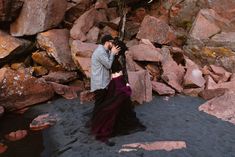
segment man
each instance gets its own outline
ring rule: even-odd
[[[95,106],[93,112],[94,114],[99,107],[99,103],[100,105],[105,97],[107,90],[106,88],[111,80],[110,71],[115,55],[117,55],[120,50],[121,49],[117,46],[114,46],[112,42],[113,42],[114,39],[110,35],[106,35],[101,39],[101,43],[92,55],[91,62],[91,92],[94,92],[95,96]],[[109,144],[111,143],[106,143]]]
[[[101,44],[97,47],[92,55],[91,62],[91,92],[98,93],[101,91],[105,90],[110,81],[110,71],[115,55],[117,55],[120,50],[121,49],[117,46],[114,46],[112,42],[113,42],[113,39],[111,35],[105,35],[101,40]]]

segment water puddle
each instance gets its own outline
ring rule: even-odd
[[[40,157],[44,149],[42,131],[32,131],[29,129],[29,125],[33,118],[30,118],[23,115],[9,114],[7,114],[0,118],[0,139],[1,143],[2,143],[8,147],[6,151],[4,153],[0,154],[1,157]],[[14,132],[18,130],[27,130],[27,136],[24,138],[20,140],[16,141],[11,141],[5,138],[5,135],[11,133],[9,132]]]

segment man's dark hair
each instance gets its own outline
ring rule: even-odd
[[[104,35],[101,39],[101,44],[104,45],[105,43],[105,42],[109,41],[113,41],[114,40],[112,36],[110,35]]]

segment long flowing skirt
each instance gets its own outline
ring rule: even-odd
[[[145,128],[140,122],[138,118],[136,116],[132,102],[130,98],[131,92],[131,88],[125,84],[124,77],[122,76],[118,76],[120,77],[113,78],[110,82],[108,86],[107,92],[104,93],[106,94],[101,94],[101,98],[99,99],[98,103],[95,104],[91,121],[91,131],[96,137],[96,139],[103,141],[107,141],[109,137],[120,135],[122,135],[130,133],[130,132],[139,128]]]

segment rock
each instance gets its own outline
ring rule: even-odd
[[[80,70],[84,73],[86,77],[90,78],[91,70],[91,57],[93,52],[97,47],[98,45],[91,43],[85,43],[78,40],[73,40],[71,46],[71,48],[72,58],[79,69]]]
[[[54,29],[46,32],[41,33],[37,35],[37,41],[40,47],[41,48],[45,50],[49,56],[53,57],[61,66],[67,70],[75,70],[76,68],[76,66],[72,59],[71,52],[69,45],[69,31],[66,29]]]
[[[140,42],[136,39],[132,39],[134,40],[127,41],[126,44],[126,45],[128,48],[134,46],[134,45],[138,45],[139,43]]]
[[[4,153],[8,148],[5,144],[1,143],[0,144],[0,154]]]
[[[90,90],[86,90],[81,92],[79,97],[80,99],[80,103],[82,104],[88,102],[94,101],[95,100],[95,96],[94,93],[89,91]]]
[[[170,54],[169,49],[165,48],[162,48],[162,56],[163,54],[162,67],[163,73],[161,77],[167,84],[178,92],[180,92],[179,93],[183,91],[182,83],[184,76],[184,72],[185,72],[184,68],[180,65],[177,64],[172,58]]]
[[[66,13],[65,12],[64,23],[65,23],[67,28],[71,29],[72,26],[75,20],[79,18],[81,15],[91,7],[92,1],[90,0],[72,0],[74,1],[69,1]],[[75,3],[73,2],[78,1]],[[73,3],[70,3],[71,2]]]
[[[198,97],[199,93],[205,89],[203,88],[186,88],[188,89],[183,89],[183,93],[186,95],[196,97]]]
[[[36,63],[41,65],[49,70],[58,70],[63,68],[59,66],[58,63],[57,63],[52,59],[54,58],[49,57],[49,55],[45,52],[47,51],[36,51],[38,52],[34,52],[31,57],[32,57],[33,61]]]
[[[229,91],[231,92],[227,92],[223,95],[218,97],[216,97],[208,101],[200,106],[198,107],[199,111],[202,111],[207,113],[208,114],[212,115],[225,121],[227,121],[233,124],[235,124],[235,116],[234,118],[235,112],[235,95],[234,91]]]
[[[148,71],[152,78],[151,80],[156,81],[160,79],[161,78],[161,74],[162,70],[161,68],[162,68],[160,63],[156,64],[157,63],[153,64],[155,63],[149,63],[149,65],[148,63],[146,67],[145,67],[147,71]]]
[[[155,141],[157,142],[142,143],[138,143],[126,144],[121,147],[128,148],[132,148],[143,149],[149,151],[155,151],[159,150],[170,151],[174,150],[179,149],[187,148],[186,145],[185,141]]]
[[[52,28],[56,26],[63,20],[67,6],[67,0],[29,0],[25,1],[24,0],[24,4],[19,16],[11,25],[11,35],[15,36],[34,35],[38,33]]]
[[[101,9],[107,9],[108,8],[107,3],[103,0],[98,0],[95,4],[95,9],[98,9],[96,10]]]
[[[51,72],[47,75],[43,76],[42,78],[46,80],[46,81],[59,83],[62,84],[64,84],[74,80],[77,79],[77,72],[60,71],[59,71],[54,71],[56,72]]]
[[[206,77],[205,75],[206,85],[205,89],[213,89],[215,85],[216,87],[217,84],[210,75],[207,75]]]
[[[230,80],[231,81],[235,81],[235,73],[232,73]]]
[[[220,76],[219,81],[218,79],[218,83],[223,82],[227,82],[231,76],[233,74],[231,73],[226,71],[224,68],[213,65],[210,65],[210,67],[215,74]]]
[[[44,102],[50,99],[54,96],[54,92],[52,86],[27,74],[20,72],[11,70],[7,68],[4,68],[0,69],[0,84],[1,88],[0,95],[0,102],[6,110],[7,111],[14,111],[22,109],[28,106],[30,106],[39,103]]]
[[[220,27],[215,24],[210,18],[204,17],[206,16],[202,13],[207,12],[213,14],[217,14],[213,11],[215,10],[201,10],[198,14],[192,26],[191,30],[189,34],[189,36],[195,39],[207,39],[212,36],[220,32],[221,31]]]
[[[106,9],[108,14],[107,14],[109,22],[110,21],[111,21],[117,18],[118,18],[117,9],[116,7],[111,7],[113,8],[108,8]]]
[[[161,50],[157,48],[152,48],[154,47],[144,44],[138,44],[140,45],[135,45],[129,48],[128,53],[129,54],[132,56],[133,60],[140,61],[145,61],[158,62],[162,60]]]
[[[211,87],[211,89],[224,88],[229,90],[230,91],[235,91],[235,81],[231,81],[229,82],[225,82],[219,83]]]
[[[195,20],[188,36],[187,45],[183,46],[187,56],[198,64],[202,65],[202,66],[210,64],[214,64],[220,66],[224,68],[230,72],[234,72],[235,56],[235,52],[233,52],[233,38],[234,26],[229,19],[223,17],[218,14],[212,9],[201,9],[197,16],[196,20]],[[225,42],[223,40],[226,38]]]
[[[206,100],[210,100],[210,99],[224,95],[226,91],[229,91],[227,89],[223,88],[218,88],[216,89],[206,89],[200,92],[199,95],[201,97]]]
[[[186,73],[184,77],[184,83],[183,81],[184,87],[204,87],[205,81],[202,75],[202,73],[200,69],[196,68],[193,66],[189,67],[188,66]]]
[[[70,84],[67,84],[71,87],[76,87],[80,89],[80,91],[84,91],[86,89],[85,86],[85,81],[80,80],[76,79],[77,80],[74,80],[68,83]],[[90,82],[89,81],[89,83],[90,83]],[[89,90],[89,87],[88,88]]]
[[[221,33],[214,35],[211,39],[208,44],[210,46],[225,47],[231,49],[233,51],[235,51],[235,32],[221,32]]]
[[[53,82],[49,82],[53,87],[53,88],[56,94],[57,93],[59,95],[60,95],[67,99],[74,99],[78,97],[77,95],[77,91],[75,89],[77,88],[71,88],[70,86],[64,85],[57,83]]]
[[[11,66],[11,69],[16,70],[17,70],[21,69],[26,68],[24,63],[20,62],[22,63],[15,63],[11,64],[10,68]]]
[[[193,0],[187,1],[188,0],[184,1],[171,1],[172,2],[174,3],[170,4],[166,4],[162,6],[170,6],[172,7],[168,9],[170,10],[168,17],[170,14],[170,24],[174,26],[181,27],[188,30],[192,25],[193,21],[194,21],[197,14],[201,8],[207,7],[207,6],[204,1],[205,0]],[[165,1],[165,3],[170,3],[170,1],[169,1]]]
[[[228,19],[233,19],[235,15],[235,11],[234,10],[235,6],[235,2],[232,0],[220,1],[222,0],[206,0],[206,1],[208,4],[209,8],[210,8],[214,9],[217,13],[223,17],[227,18]]]
[[[10,141],[17,141],[22,139],[26,137],[28,133],[27,130],[18,130],[16,131],[10,132],[10,133],[5,135],[5,138]]]
[[[24,2],[21,0],[1,0],[0,3],[0,22],[10,22],[15,20],[19,14]]]
[[[128,71],[128,75],[130,87],[131,87],[132,91],[131,99],[134,101],[136,101],[141,104],[144,102],[148,102],[152,100],[152,85],[150,79],[150,77],[147,71],[146,70],[142,70],[140,71],[135,71],[137,72],[132,71]]]
[[[71,30],[70,31],[70,35],[74,40],[78,40],[85,41],[87,40],[86,35],[87,32],[94,26],[100,22],[105,21],[107,21],[106,14],[104,11],[105,10],[96,10],[95,8],[91,8],[91,9],[87,11],[82,15],[75,21],[73,26]]]
[[[125,26],[125,38],[129,40],[133,38],[135,35],[136,37],[136,35],[139,31],[141,24],[141,23],[130,20],[127,20]]]
[[[2,117],[4,113],[5,110],[3,106],[0,106],[0,117]]]
[[[15,38],[4,32],[0,30],[0,65],[2,65],[10,60],[11,60],[24,54],[25,54],[26,50],[31,46],[31,42],[27,41],[27,40]]]
[[[227,48],[223,47],[201,47],[196,44],[194,46],[192,45],[185,46],[184,49],[187,55],[188,56],[198,64],[202,66],[210,64],[214,64],[221,67],[225,68],[227,71],[231,72],[235,72],[235,67],[234,69],[235,61],[235,52]]]
[[[45,129],[55,124],[58,120],[58,119],[56,115],[44,114],[42,115],[40,115],[33,119],[33,120],[30,124],[30,130],[36,131]]]
[[[137,35],[137,38],[140,39],[145,38],[143,39],[148,39],[152,42],[155,42],[161,44],[166,44],[174,40],[175,38],[174,32],[173,31],[169,26],[168,24],[154,17],[147,15],[144,19],[142,23],[139,31]]]
[[[136,71],[143,70],[145,69],[141,67],[138,63],[134,61],[130,53],[129,52],[128,50],[125,55],[126,57],[126,67],[128,71]]]
[[[152,81],[152,87],[153,91],[157,92],[159,95],[174,95],[175,94],[175,90],[171,88],[163,83],[154,81]]]
[[[33,68],[33,75],[37,77],[42,76],[48,74],[48,71],[45,67],[41,66],[36,66],[34,67]]]
[[[91,28],[87,34],[86,39],[87,37],[87,42],[93,43],[97,43],[100,30],[98,27],[94,26],[95,27]]]

